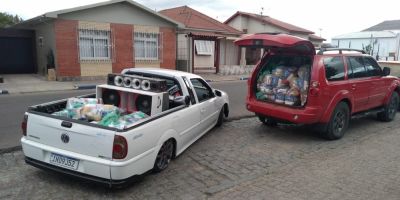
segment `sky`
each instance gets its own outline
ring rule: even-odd
[[[223,22],[236,12],[241,11],[267,15],[271,17],[315,32],[316,35],[324,37],[329,42],[332,37],[343,34],[360,31],[386,20],[400,20],[400,0],[382,0],[376,1],[366,0],[362,1],[348,0],[251,0],[137,0],[135,1],[153,10],[159,11],[159,10],[186,5],[213,18]],[[65,0],[61,1],[55,0],[0,0],[0,12],[7,12],[11,14],[17,14],[26,20],[48,12],[63,9],[95,3],[105,1],[103,0]]]

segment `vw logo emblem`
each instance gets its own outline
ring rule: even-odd
[[[62,133],[61,138],[62,142],[64,143],[68,143],[69,141],[69,135],[66,133]]]

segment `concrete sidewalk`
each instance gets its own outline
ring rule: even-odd
[[[0,95],[3,94],[29,93],[49,91],[71,90],[78,89],[93,89],[97,84],[103,84],[107,81],[105,77],[104,80],[82,81],[67,81],[63,82],[55,81],[47,81],[43,76],[35,74],[13,74],[11,75],[2,75],[4,83],[0,83]],[[241,80],[246,80],[249,75],[230,75],[210,74],[198,74],[206,80],[210,82],[230,81]]]

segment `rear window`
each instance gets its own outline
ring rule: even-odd
[[[327,57],[323,59],[323,62],[325,67],[325,71],[326,79],[329,81],[335,81],[344,80],[345,78],[345,69],[343,60],[341,56],[338,56],[334,57]]]
[[[269,59],[263,65],[256,76],[257,80],[257,83],[254,87],[257,100],[270,102],[292,106],[302,106],[306,103],[312,61],[312,57],[308,56],[278,55],[273,55],[267,58]]]

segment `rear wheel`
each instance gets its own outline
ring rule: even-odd
[[[174,144],[172,140],[167,140],[161,147],[157,155],[155,163],[153,169],[154,172],[159,172],[167,168],[173,156],[174,148]]]
[[[348,105],[344,102],[340,102],[336,107],[333,112],[330,120],[328,124],[326,124],[322,133],[325,138],[330,140],[334,140],[342,138],[348,126],[350,117],[350,113]]]
[[[277,121],[271,118],[266,117],[259,115],[258,116],[258,117],[260,121],[261,122],[266,125],[269,126],[274,127],[275,125],[276,127],[278,123],[277,122]]]
[[[378,119],[385,122],[389,122],[393,120],[394,119],[396,114],[399,107],[399,96],[397,92],[393,92],[393,93],[388,104],[384,106],[384,111],[377,114]]]

